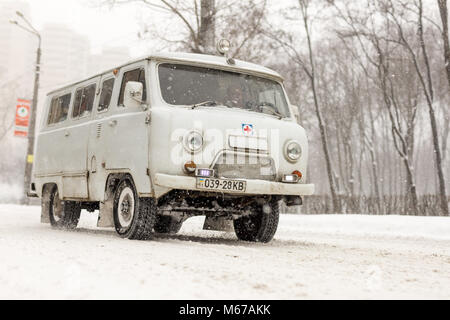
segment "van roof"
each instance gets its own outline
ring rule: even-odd
[[[282,76],[275,71],[266,67],[256,64],[235,59],[235,64],[231,65],[226,62],[226,58],[222,56],[190,53],[172,52],[168,53],[156,53],[138,58],[116,67],[104,71],[78,81],[72,82],[58,87],[50,91],[47,95],[50,95],[54,93],[88,80],[110,72],[136,62],[144,60],[153,60],[169,62],[185,62],[190,64],[209,65],[209,66],[232,71],[245,71],[258,74],[272,78],[274,78],[279,81],[283,81]]]

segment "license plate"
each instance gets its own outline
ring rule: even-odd
[[[197,182],[196,185],[198,189],[202,189],[218,191],[233,192],[245,192],[246,188],[246,181],[238,180],[219,179],[211,178],[197,178]]]

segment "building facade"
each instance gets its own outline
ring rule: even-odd
[[[20,20],[15,11],[21,11],[25,16],[29,16],[30,10],[29,6],[26,2],[15,0],[2,0],[0,3],[0,85],[5,86],[11,85],[15,87],[19,86],[21,94],[28,98],[31,97],[34,74],[35,59],[38,42],[36,37],[22,29],[10,23],[11,20]]]

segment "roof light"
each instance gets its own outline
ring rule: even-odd
[[[231,45],[230,41],[226,39],[221,39],[217,44],[217,50],[221,55],[225,55],[229,52]]]

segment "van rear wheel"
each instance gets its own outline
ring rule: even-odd
[[[156,219],[156,205],[154,199],[148,198],[139,198],[132,182],[129,178],[124,178],[119,183],[115,191],[114,198],[113,214],[116,231],[121,237],[136,240],[144,240],[151,239],[153,234],[153,229]]]
[[[67,229],[74,229],[77,227],[79,220],[81,211],[81,207],[80,203],[73,201],[66,201],[60,200],[59,193],[57,186],[56,185],[51,189],[50,196],[50,200],[48,209],[49,213],[49,219],[52,226],[56,228]]]
[[[279,219],[279,201],[272,201],[254,209],[255,211],[253,215],[241,217],[241,218],[234,220],[234,228],[238,239],[245,241],[269,243],[272,240],[277,230]]]

